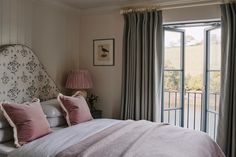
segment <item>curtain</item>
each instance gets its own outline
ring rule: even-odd
[[[217,139],[217,142],[225,153],[227,157],[236,157],[236,100],[236,3],[230,3],[221,5],[222,23],[222,59],[221,64],[222,62],[221,89],[220,107],[219,120]]]
[[[124,14],[123,54],[122,98],[121,119],[129,119],[138,120],[143,119],[153,121],[160,121],[161,109],[161,99],[162,77],[163,56],[162,51],[162,38],[163,34],[162,27],[162,11],[147,11],[143,12],[136,12],[128,13]]]

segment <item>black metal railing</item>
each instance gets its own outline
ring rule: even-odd
[[[169,123],[180,126],[183,125],[183,127],[192,129],[196,130],[205,131],[214,139],[215,139],[217,132],[218,111],[219,105],[219,93],[210,93],[207,97],[207,107],[203,106],[203,95],[202,91],[186,91],[184,97],[184,107],[182,104],[181,99],[181,95],[179,91],[165,91],[164,94],[164,100],[163,121]],[[181,117],[183,111],[184,117],[184,121],[185,122],[181,123],[182,121]]]

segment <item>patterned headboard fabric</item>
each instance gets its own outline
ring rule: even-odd
[[[54,82],[51,78],[47,73],[41,63],[40,63],[38,58],[32,50],[26,46],[22,45],[5,45],[0,47],[0,102],[5,101],[9,101],[19,103],[30,100],[34,97],[38,97],[41,101],[50,99],[56,97],[59,92],[59,90],[56,86]]]

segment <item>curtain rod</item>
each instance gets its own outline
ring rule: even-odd
[[[192,7],[205,6],[214,5],[218,5],[229,2],[232,2],[232,0],[226,0],[222,1],[214,1],[208,2],[204,1],[200,2],[185,3],[175,4],[166,4],[160,5],[162,4],[152,5],[147,5],[133,6],[123,7],[120,12],[121,14],[125,14],[133,12],[141,12],[146,11],[163,10],[167,10],[176,9]]]

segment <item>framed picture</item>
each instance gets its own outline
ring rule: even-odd
[[[110,38],[112,39],[97,39],[93,40],[93,65],[96,66],[114,66],[115,62],[115,55],[114,48],[114,38]]]

